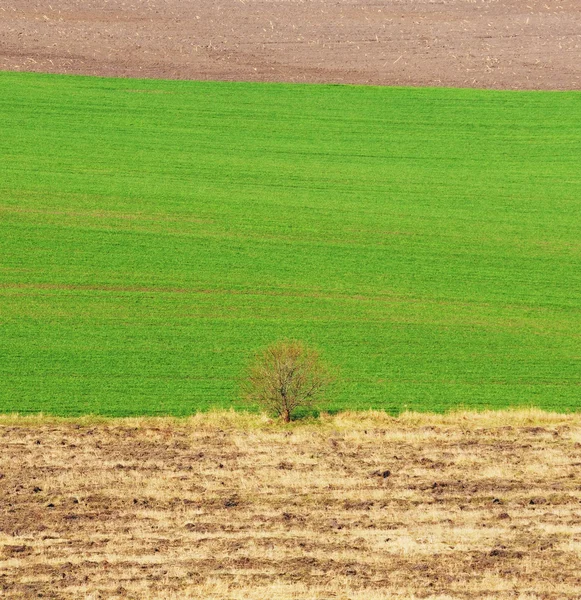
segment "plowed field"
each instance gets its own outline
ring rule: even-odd
[[[3,418],[0,434],[0,594],[7,598],[72,598],[341,599],[375,600],[389,598],[572,599],[581,597],[581,417],[524,412],[427,416],[345,415],[285,428],[243,414],[199,416],[182,422],[163,419],[53,421]]]
[[[170,0],[127,2],[123,0],[53,0],[49,3],[36,0],[10,0],[0,5],[0,69],[109,76],[223,80],[345,83],[523,89],[579,89],[581,85],[581,4],[576,0],[382,0],[227,0],[223,2]]]

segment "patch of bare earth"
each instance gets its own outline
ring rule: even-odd
[[[311,82],[525,89],[581,89],[581,2],[577,0],[360,0],[226,0],[218,2],[203,0],[151,0],[136,2],[111,0],[9,0],[0,3],[0,70],[32,71],[130,77],[263,81]]]
[[[66,420],[8,417],[0,418],[0,596],[10,598],[165,598],[266,599],[493,598],[581,598],[581,416],[559,416],[530,411],[439,416],[404,415],[396,420],[380,413],[324,417],[321,422],[283,427],[251,415],[214,414],[186,419]]]

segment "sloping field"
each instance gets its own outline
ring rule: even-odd
[[[237,381],[251,352],[276,338],[295,337],[317,345],[340,371],[344,385],[326,405],[327,409],[375,407],[396,411],[406,408],[440,411],[461,404],[478,408],[525,404],[566,411],[581,406],[581,94],[556,93],[126,80],[0,73],[0,411],[125,414],[186,413],[213,405],[236,404]]]
[[[202,415],[180,422],[163,419],[52,421],[0,418],[0,501],[5,508],[0,515],[0,595],[14,600],[43,597],[63,600],[104,598],[250,600],[389,600],[400,599],[577,600],[581,595],[581,418],[577,415],[506,413],[430,416],[404,415],[396,421],[384,415],[342,415],[311,425],[287,428],[269,425],[258,417]]]

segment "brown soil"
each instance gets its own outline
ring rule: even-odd
[[[111,76],[231,80],[349,83],[523,89],[581,89],[581,2],[577,0],[340,0],[153,0],[133,2],[122,0],[9,0],[0,4],[0,70],[36,71]]]
[[[558,417],[532,413],[448,416],[405,416],[397,420],[381,415],[337,416],[316,424],[291,425],[288,429],[251,416],[211,415],[179,422],[168,420],[67,421],[1,418],[0,434],[0,596],[8,598],[175,598],[265,599],[494,598],[558,599],[581,598],[581,416]]]

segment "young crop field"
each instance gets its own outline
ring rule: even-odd
[[[0,412],[71,414],[187,414],[212,406],[241,407],[237,385],[253,352],[279,338],[297,338],[320,348],[329,363],[338,369],[340,382],[323,409],[367,408],[442,411],[461,405],[475,408],[531,405],[558,411],[579,410],[581,399],[581,92],[524,92],[112,79],[0,72]]]

